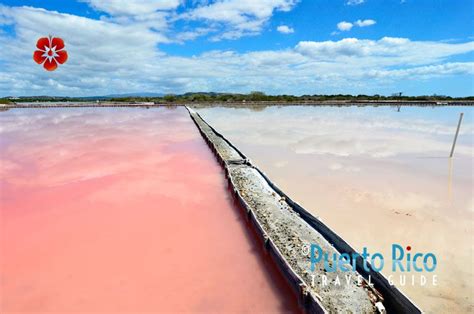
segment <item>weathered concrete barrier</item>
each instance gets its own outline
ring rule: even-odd
[[[204,121],[197,112],[187,107],[191,117],[224,168],[227,178],[236,198],[245,210],[251,223],[255,228],[266,248],[292,287],[300,297],[300,303],[307,312],[314,313],[374,313],[378,312],[417,313],[421,312],[407,297],[394,287],[390,286],[387,279],[381,274],[373,271],[369,273],[364,270],[361,257],[357,261],[357,271],[342,272],[339,268],[333,272],[327,272],[321,267],[310,270],[311,260],[309,252],[302,249],[309,244],[316,244],[331,256],[335,254],[339,257],[341,253],[356,253],[348,244],[319,220],[310,214],[280,190],[234,146],[223,136]],[[334,285],[330,284],[325,286],[316,281],[324,275],[329,282],[334,282],[338,276],[343,281],[349,275],[351,279],[349,284]],[[368,283],[369,275],[374,287]]]

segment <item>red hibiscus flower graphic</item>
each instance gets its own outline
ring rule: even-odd
[[[64,50],[65,46],[64,42],[61,38],[49,36],[38,39],[36,46],[39,49],[34,52],[33,57],[34,61],[39,64],[43,64],[43,67],[48,71],[54,71],[58,67],[58,63],[62,64],[66,62],[68,58],[68,53]]]

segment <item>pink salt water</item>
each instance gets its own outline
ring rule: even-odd
[[[171,109],[114,109],[71,109],[9,110],[0,114],[1,142],[0,299],[0,312],[213,312],[283,312],[297,310],[293,296],[253,239],[239,210],[234,206],[227,190],[223,172],[183,108]]]

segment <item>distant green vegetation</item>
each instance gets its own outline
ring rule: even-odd
[[[400,92],[391,96],[375,95],[352,95],[348,94],[326,95],[304,95],[300,96],[288,95],[267,95],[263,92],[255,91],[248,94],[228,93],[207,93],[203,92],[195,93],[187,93],[179,95],[169,94],[158,97],[141,97],[137,96],[129,97],[55,97],[46,96],[26,97],[15,98],[14,102],[44,102],[53,101],[57,102],[78,101],[94,101],[135,102],[146,102],[175,104],[190,103],[222,103],[226,102],[231,103],[258,102],[277,102],[281,103],[302,102],[339,101],[350,101],[359,102],[370,101],[374,102],[393,101],[431,101],[435,102],[452,101],[474,101],[474,96],[459,98],[441,95],[421,96],[403,96]],[[10,101],[5,98],[0,101]]]
[[[12,103],[11,100],[4,98],[0,98],[0,104],[10,104]]]
[[[9,99],[10,98],[1,98],[0,100],[3,100],[13,102],[53,102],[51,101],[59,102],[74,101],[78,101],[82,98],[64,97],[44,96],[29,96],[25,97],[17,97]]]
[[[180,95],[169,94],[162,97],[129,97],[111,98],[110,101],[125,102],[144,102],[167,103],[187,103],[214,102],[218,103],[227,102],[260,102],[264,101],[269,102],[290,102],[333,101],[408,101],[443,101],[466,100],[474,100],[474,96],[461,98],[455,98],[447,96],[434,95],[430,96],[407,96],[397,95],[392,96],[370,95],[345,95],[341,94],[335,95],[304,95],[300,96],[288,95],[267,95],[262,92],[252,92],[248,94],[216,93],[188,93]]]

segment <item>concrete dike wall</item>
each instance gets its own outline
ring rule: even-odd
[[[389,284],[388,280],[380,273],[372,271],[368,272],[363,268],[363,259],[358,257],[356,271],[343,272],[338,269],[334,272],[327,272],[321,267],[316,267],[314,271],[310,270],[311,261],[309,251],[303,249],[311,244],[317,244],[329,256],[347,253],[351,256],[356,253],[354,249],[322,222],[292,200],[282,191],[261,171],[252,164],[249,159],[222,135],[204,121],[200,115],[192,109],[187,107],[190,115],[206,141],[224,168],[230,186],[236,198],[246,212],[249,220],[264,244],[265,248],[276,263],[290,285],[299,296],[301,306],[309,313],[421,313],[420,309],[401,292]],[[325,276],[330,283],[335,281],[337,276],[341,281],[340,285],[323,285],[319,283],[321,276]],[[344,281],[348,275],[352,281],[348,284]],[[373,287],[368,283],[369,277]],[[358,282],[360,276],[364,279]]]

